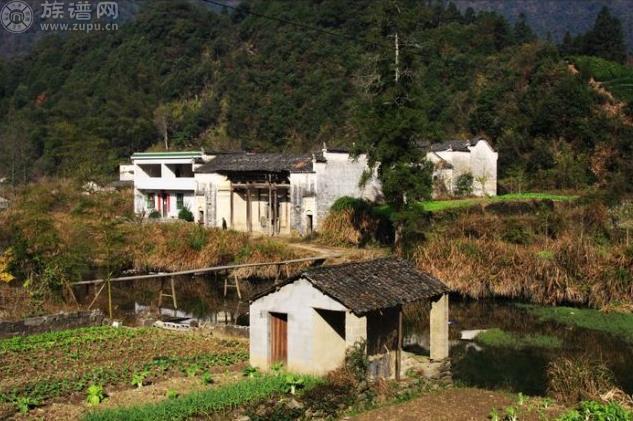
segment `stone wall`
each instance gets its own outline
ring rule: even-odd
[[[99,326],[104,322],[105,316],[101,310],[95,310],[91,311],[82,311],[67,313],[61,313],[50,315],[27,318],[19,321],[0,321],[0,338],[4,338],[48,332],[82,327]]]

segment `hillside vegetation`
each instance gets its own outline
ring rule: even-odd
[[[502,16],[490,13],[463,15],[454,7],[429,7],[412,0],[399,0],[397,13],[389,12],[390,2],[359,0],[352,8],[346,0],[307,1],[256,0],[241,4],[235,12],[215,14],[190,2],[157,0],[143,5],[135,18],[113,33],[74,34],[63,38],[53,36],[43,39],[29,56],[0,64],[0,175],[16,183],[44,175],[98,178],[112,176],[117,162],[134,151],[150,148],[189,148],[306,151],[322,146],[351,146],[364,122],[357,110],[370,99],[371,87],[383,74],[377,66],[393,61],[394,32],[398,31],[401,51],[409,62],[405,63],[421,125],[415,137],[434,141],[479,134],[488,137],[500,153],[500,177],[527,178],[537,188],[576,188],[594,184],[628,188],[631,171],[630,146],[633,130],[621,117],[609,115],[600,106],[607,100],[592,89],[581,75],[572,74],[555,46],[534,40],[525,26],[509,24]]]

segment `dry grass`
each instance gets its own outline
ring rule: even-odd
[[[617,242],[605,243],[608,239],[604,221],[606,213],[602,208],[563,207],[546,216],[538,215],[497,216],[486,213],[472,214],[464,213],[449,221],[436,223],[434,230],[426,243],[418,248],[416,258],[418,266],[446,282],[453,290],[475,298],[494,296],[524,299],[543,304],[554,304],[567,302],[590,305],[599,308],[614,302],[633,303],[633,260],[627,247]]]
[[[264,238],[252,239],[248,234],[229,230],[209,229],[185,222],[176,222],[167,224],[152,224],[132,225],[128,227],[129,252],[132,257],[134,268],[141,271],[154,270],[175,271],[241,263],[259,263],[292,259],[300,257],[284,243]],[[241,278],[250,277],[275,278],[277,273],[277,266],[264,266],[249,268],[241,268],[230,273]]]
[[[561,357],[551,362],[547,368],[548,386],[548,393],[558,401],[572,406],[581,401],[590,400],[599,401],[606,397],[613,399],[627,395],[615,386],[612,372],[601,362],[593,356],[581,356],[577,357]]]
[[[367,217],[359,217],[353,209],[345,209],[343,210],[330,212],[323,222],[320,231],[321,240],[327,244],[338,246],[357,246],[361,245],[366,235],[365,233],[375,231],[374,223]]]

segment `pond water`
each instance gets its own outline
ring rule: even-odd
[[[494,389],[503,389],[531,395],[544,395],[546,391],[546,369],[549,362],[562,355],[571,356],[587,354],[606,363],[614,373],[618,384],[626,393],[633,394],[633,346],[609,334],[560,324],[549,321],[540,321],[526,310],[512,302],[500,300],[486,300],[474,301],[451,296],[450,310],[451,332],[451,357],[454,380],[462,384]],[[237,298],[236,289],[230,288],[224,296],[224,279],[211,276],[177,278],[176,285],[178,311],[174,310],[170,298],[163,297],[164,307],[159,310],[157,305],[161,284],[160,280],[150,280],[113,284],[112,292],[114,317],[123,320],[127,325],[141,324],[143,319],[168,319],[172,317],[196,319],[203,322],[248,325],[248,296],[270,286],[272,281],[255,280],[240,282],[242,299]],[[462,330],[486,329],[497,328],[522,335],[531,334],[554,336],[562,339],[562,347],[554,349],[540,348],[527,348],[519,349],[487,346],[460,339]],[[415,314],[426,314],[426,309],[422,308],[405,318],[405,346],[424,352],[428,347],[428,321],[422,316],[416,318]],[[94,296],[94,288],[80,290],[80,301],[88,304]],[[95,304],[107,314],[107,295],[105,289]],[[168,294],[169,282],[165,280],[164,287]]]

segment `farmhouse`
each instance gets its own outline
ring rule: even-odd
[[[382,258],[369,261],[313,268],[252,298],[250,308],[250,364],[265,370],[278,361],[286,364],[289,370],[304,373],[323,374],[343,365],[346,350],[360,341],[365,341],[371,377],[399,377],[402,370],[402,309],[405,304],[430,300],[430,358],[436,361],[448,358],[448,289],[443,283],[429,275],[419,271],[409,262],[396,258]]]
[[[426,158],[435,165],[434,178],[434,196],[453,195],[457,189],[457,183],[460,176],[468,173],[473,176],[472,194],[476,196],[494,196],[497,192],[497,167],[498,153],[494,151],[489,143],[484,138],[476,138],[469,140],[454,140],[438,143],[420,145],[426,152]]]
[[[274,235],[295,233],[306,234],[316,230],[335,200],[343,196],[362,197],[373,201],[380,195],[380,188],[375,176],[361,188],[358,184],[368,167],[365,155],[353,159],[348,152],[324,148],[317,153],[300,155],[247,153],[243,152],[207,154],[203,152],[136,153],[132,156],[135,200],[135,213],[146,215],[151,213],[162,218],[175,219],[184,207],[191,211],[196,222],[211,227],[229,228],[244,231]]]

